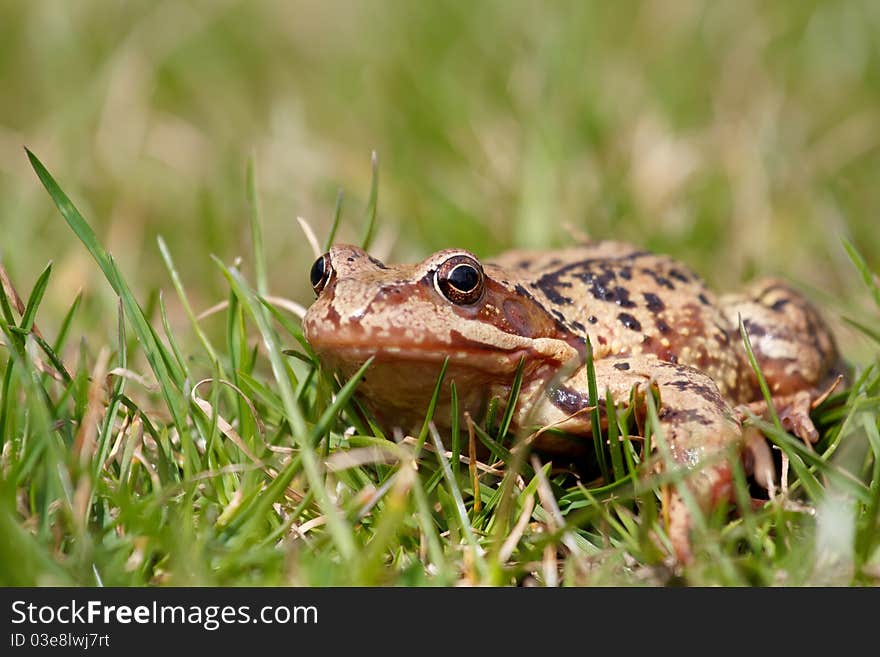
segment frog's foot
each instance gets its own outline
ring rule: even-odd
[[[809,413],[827,399],[843,379],[842,375],[837,377],[822,389],[808,390],[802,390],[792,394],[773,397],[772,402],[784,429],[797,436],[806,442],[813,443],[817,442],[819,436]],[[769,409],[764,400],[739,406],[735,409],[741,421],[747,418],[743,409],[747,409],[752,413],[769,420]]]
[[[784,429],[802,439],[806,443],[816,443],[819,437],[818,432],[810,417],[810,412],[813,406],[811,393],[807,389],[792,394],[772,398],[774,408]],[[767,403],[763,400],[739,406],[735,409],[741,421],[747,418],[745,410],[766,420],[771,419]]]

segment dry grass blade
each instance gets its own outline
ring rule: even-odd
[[[208,419],[212,421],[216,419],[218,429],[244,453],[254,463],[261,464],[262,462],[250,449],[235,430],[230,423],[223,418],[220,414],[215,412],[215,410],[211,404],[203,399],[199,398],[193,390],[191,398],[194,403],[203,411]]]
[[[126,368],[116,367],[107,372],[107,375],[119,377],[136,382],[138,384],[148,391],[154,392],[159,391],[159,387],[157,383],[152,382],[145,376]]]
[[[478,459],[474,460],[467,456],[459,455],[458,461],[469,466],[473,463],[474,467],[481,472],[497,476],[503,476],[504,470],[498,468],[483,462]],[[407,436],[401,439],[400,443],[415,446],[418,444],[418,439],[412,436]],[[433,453],[437,450],[433,445],[426,443],[423,448],[427,451]],[[452,459],[454,455],[452,451],[444,449],[442,453],[448,459]]]
[[[311,226],[306,219],[297,216],[297,220],[312,250],[314,258],[319,258],[322,254],[321,248],[318,240]]]
[[[19,315],[23,315],[25,311],[25,305],[11,281],[7,271],[1,262],[0,264],[0,282],[8,298],[12,300],[15,307]]]
[[[289,299],[272,295],[267,295],[263,299],[276,306],[282,308],[301,318],[305,316],[306,311],[305,307]],[[226,310],[229,306],[229,302],[224,300],[204,310],[196,316],[196,320],[200,321],[219,312]]]
[[[325,467],[330,472],[337,472],[366,465],[377,464],[377,463],[386,464],[396,463],[399,459],[392,451],[373,446],[373,447],[354,448],[342,451],[337,451],[330,455],[325,461]]]
[[[499,560],[503,563],[508,561],[528,525],[535,506],[535,498],[533,493],[526,498],[523,509],[515,525],[499,550]]]

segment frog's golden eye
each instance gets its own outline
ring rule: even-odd
[[[332,265],[328,254],[324,254],[315,261],[312,266],[310,272],[310,280],[315,294],[319,295],[324,288],[331,277],[333,272]]]
[[[441,264],[435,274],[435,285],[439,292],[450,301],[458,305],[467,305],[475,303],[481,298],[485,282],[483,270],[479,262],[465,254],[451,257]]]

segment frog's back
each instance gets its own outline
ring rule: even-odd
[[[665,361],[693,366],[705,372],[717,381],[723,392],[735,396],[742,364],[738,351],[731,348],[732,325],[720,308],[714,293],[707,289],[702,279],[685,265],[667,256],[657,255],[622,242],[602,241],[554,251],[510,251],[491,261],[513,276],[517,276],[534,297],[571,332],[590,335],[596,358],[650,353]]]

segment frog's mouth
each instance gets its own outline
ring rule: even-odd
[[[450,348],[445,345],[429,345],[421,344],[416,347],[398,345],[323,344],[313,345],[320,361],[344,370],[356,370],[371,357],[376,364],[381,363],[386,366],[397,363],[402,370],[410,366],[441,364],[448,359],[450,366],[464,366],[470,369],[478,369],[497,374],[507,374],[516,371],[521,360],[528,362],[541,358],[526,347],[508,350],[490,349],[483,347],[464,347]]]
[[[423,346],[415,350],[398,346],[334,345],[333,349],[317,347],[316,352],[324,367],[339,374],[343,381],[350,380],[369,359],[373,359],[358,381],[356,394],[385,427],[398,427],[409,433],[418,431],[424,420],[425,412],[434,396],[444,361],[448,361],[434,416],[438,426],[447,426],[451,415],[451,383],[456,385],[459,412],[481,418],[490,398],[506,399],[520,364],[524,358],[523,385],[540,377],[540,359],[531,359],[525,348],[504,352],[470,348],[448,349]]]

